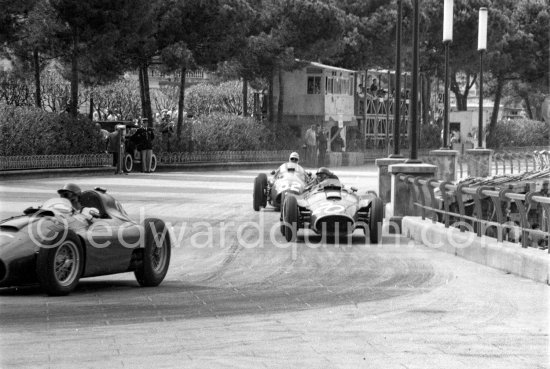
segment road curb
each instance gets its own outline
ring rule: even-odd
[[[4,171],[0,172],[0,179],[37,178],[76,176],[97,175],[115,175],[114,167],[108,166],[103,167],[83,168],[60,168],[20,170]],[[221,163],[203,162],[180,164],[159,164],[155,173],[169,172],[174,171],[229,170],[250,169],[258,169],[275,168],[282,164],[278,161],[276,162],[233,162]],[[139,174],[139,171],[129,172],[129,175],[134,174]]]
[[[402,234],[432,249],[439,250],[487,266],[539,282],[550,284],[550,259],[546,251],[530,248],[523,248],[519,245],[505,241],[500,243],[496,239],[489,237],[479,237],[473,232],[462,232],[455,228],[445,228],[443,224],[425,220],[420,217],[404,217],[402,221]]]

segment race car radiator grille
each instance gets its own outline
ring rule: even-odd
[[[318,219],[315,225],[315,228],[322,233],[327,234],[333,234],[338,232],[340,234],[347,234],[353,232],[354,227],[351,219],[345,216],[337,215],[329,215],[322,218]]]

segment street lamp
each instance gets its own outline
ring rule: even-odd
[[[397,0],[397,18],[396,41],[395,73],[395,85],[394,108],[394,119],[393,134],[394,151],[390,158],[401,158],[399,145],[401,112],[401,95],[400,97],[401,89],[401,44],[402,22],[402,0]]]
[[[478,49],[480,57],[479,60],[479,66],[480,70],[479,75],[479,101],[478,134],[478,148],[483,148],[483,80],[483,54],[486,49],[487,37],[487,21],[488,19],[487,8],[483,7],[479,9],[479,18],[478,41]]]
[[[413,49],[412,72],[412,81],[410,101],[410,130],[409,134],[410,144],[410,152],[409,159],[405,162],[410,163],[419,163],[417,152],[418,124],[417,125],[418,117],[418,85],[419,63],[419,4],[420,0],[413,0]]]
[[[449,145],[448,141],[449,135],[449,46],[452,41],[453,33],[453,0],[445,0],[444,4],[443,35],[443,40],[445,52],[445,61],[444,104],[444,116],[443,139],[443,149],[448,149]]]

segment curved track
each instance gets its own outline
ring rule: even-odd
[[[133,218],[160,217],[171,224],[177,243],[173,249],[171,269],[159,288],[139,288],[131,273],[82,280],[76,291],[69,296],[58,298],[45,297],[37,287],[0,289],[0,367],[196,367],[259,367],[374,368],[545,367],[548,361],[548,286],[512,276],[419,246],[400,236],[384,235],[381,245],[371,245],[359,230],[348,240],[325,240],[308,232],[301,233],[296,244],[285,243],[278,230],[279,214],[268,208],[257,213],[252,210],[252,184],[256,171],[139,174],[71,179],[85,188],[103,185],[123,203]],[[12,215],[55,194],[55,189],[69,179],[3,181],[1,188],[1,218]],[[335,170],[346,185],[354,185],[363,191],[376,188],[376,173],[371,167]]]

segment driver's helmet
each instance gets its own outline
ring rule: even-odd
[[[60,196],[64,198],[68,198],[69,199],[75,196],[78,198],[81,196],[81,190],[79,186],[73,183],[66,183],[62,188],[57,191]]]
[[[298,163],[299,161],[299,154],[296,152],[292,152],[289,157],[289,161],[291,162]]]
[[[316,176],[319,182],[320,182],[326,179],[330,176],[332,175],[332,173],[328,168],[324,167],[321,167],[317,170],[316,175]]]

